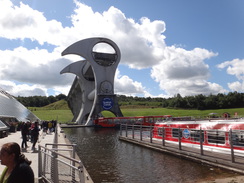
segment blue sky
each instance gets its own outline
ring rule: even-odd
[[[81,59],[76,56],[61,56],[61,52],[67,47],[77,41],[92,37],[105,37],[114,41],[119,47],[122,54],[115,78],[115,93],[129,96],[162,97],[169,97],[178,94],[185,96],[202,94],[206,95],[236,91],[240,93],[244,91],[244,1],[231,0],[156,0],[152,1],[140,0],[125,0],[121,1],[115,0],[85,0],[81,1],[61,0],[25,0],[21,1],[13,0],[0,0],[0,7],[0,87],[15,96],[23,96],[68,94],[69,90],[75,76],[71,74],[60,74],[61,70],[71,63]]]

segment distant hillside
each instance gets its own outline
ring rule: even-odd
[[[60,100],[56,102],[55,102],[41,108],[48,110],[67,110],[68,109],[69,111],[69,108],[66,100],[62,99],[64,100]]]
[[[39,107],[39,110],[68,110],[66,109],[70,110],[68,106],[68,105],[67,101],[63,99],[45,106],[43,107]],[[120,104],[120,108],[123,109],[130,108],[134,109],[135,108],[158,108],[153,106],[158,106],[153,102],[149,102],[143,103],[143,105],[137,102],[133,102],[129,104],[125,103],[122,103],[124,104],[118,103]],[[37,107],[30,107],[28,108],[32,110],[37,109]]]

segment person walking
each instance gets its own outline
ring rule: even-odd
[[[52,132],[52,126],[53,126],[51,121],[49,121],[48,124],[49,133],[51,134]]]
[[[39,127],[39,123],[37,122],[35,122],[34,125],[33,129],[31,129],[31,133],[33,140],[32,150],[35,151],[35,146],[39,136],[39,129],[40,131]]]
[[[3,145],[0,152],[0,156],[1,164],[6,166],[2,173],[0,177],[0,183],[34,183],[34,173],[31,167],[30,168],[31,161],[30,161],[26,158],[24,154],[22,154],[20,148],[19,144],[18,144],[14,142],[10,142]]]
[[[29,131],[29,127],[28,127],[27,123],[24,123],[22,126],[21,130],[22,140],[21,148],[24,149],[26,149],[28,147],[27,144],[27,136]]]

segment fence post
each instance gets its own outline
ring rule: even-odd
[[[58,164],[57,157],[58,157],[56,153],[57,152],[52,151],[52,155],[51,170],[51,180],[54,182],[59,182],[58,169]]]
[[[230,129],[229,132],[229,137],[231,152],[231,157],[233,164],[235,161],[234,153],[233,144],[232,131],[232,129]]]
[[[127,126],[128,126],[126,122],[126,137],[128,137]]]
[[[162,145],[165,146],[165,128],[163,126],[162,131]]]
[[[132,139],[134,139],[134,123],[132,126]]]
[[[124,124],[120,124],[120,136],[122,136],[122,125]]]
[[[178,131],[178,136],[179,146],[179,150],[182,150],[181,145],[181,133],[180,129],[181,131],[180,127]]]
[[[202,129],[200,127],[200,147],[201,155],[203,155],[203,142]]]
[[[42,165],[43,167],[42,161],[42,157],[41,148],[39,144],[38,147],[38,178],[42,177]]]
[[[152,143],[152,126],[150,126],[150,143]]]
[[[80,162],[79,169],[79,173],[80,183],[85,183],[86,181],[85,182],[84,168],[83,164]]]
[[[43,160],[43,165],[42,176],[46,176],[45,173],[46,175],[46,170],[47,158],[48,158],[46,153],[47,151],[46,147],[47,147],[45,144],[45,149],[43,155],[44,155]],[[40,152],[40,151],[39,150],[39,152]]]
[[[142,141],[142,123],[140,126],[140,141]]]
[[[71,146],[73,147],[72,152],[72,158],[75,159],[76,146],[75,145]],[[72,182],[75,182],[76,181],[75,176],[75,171],[76,170],[72,169]],[[75,166],[75,162],[73,160],[72,162],[72,166]]]

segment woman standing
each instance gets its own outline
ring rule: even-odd
[[[16,143],[15,142],[11,142],[3,145],[0,152],[0,156],[1,164],[6,166],[0,178],[0,183],[34,183],[34,174],[32,168],[30,167],[31,161],[30,161],[26,158],[25,158],[24,154],[21,154],[20,146]]]

